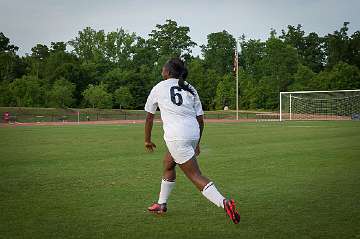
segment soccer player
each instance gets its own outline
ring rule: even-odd
[[[236,210],[234,200],[225,198],[217,189],[212,181],[201,174],[196,158],[200,153],[200,141],[204,126],[202,106],[197,91],[189,84],[185,81],[187,77],[188,72],[183,62],[178,58],[172,58],[164,64],[162,71],[162,76],[164,80],[154,86],[149,95],[145,107],[147,113],[145,127],[145,147],[147,151],[152,152],[156,146],[151,140],[151,134],[154,116],[157,108],[159,107],[163,123],[164,139],[168,150],[165,155],[163,161],[164,165],[163,178],[161,184],[158,202],[147,208],[151,212],[160,214],[167,212],[167,200],[171,192],[175,185],[176,175],[175,168],[177,164],[190,180],[201,192],[204,196],[218,207],[222,207],[235,224],[239,223],[240,219],[240,215]]]

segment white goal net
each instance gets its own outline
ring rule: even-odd
[[[280,92],[280,121],[289,120],[360,120],[360,90],[339,90],[337,91],[307,91],[285,92]]]

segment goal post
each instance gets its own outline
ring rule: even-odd
[[[279,109],[279,117],[280,121],[293,120],[343,120],[360,119],[360,89],[355,90],[346,90],[324,91],[304,91],[280,92],[279,99],[280,104]]]

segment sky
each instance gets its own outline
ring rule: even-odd
[[[10,39],[11,43],[19,47],[19,54],[31,53],[31,48],[39,43],[49,45],[53,41],[68,41],[76,37],[78,32],[88,26],[98,30],[113,31],[121,27],[130,32],[134,32],[138,35],[147,38],[149,33],[155,28],[156,24],[164,24],[166,19],[175,20],[180,26],[189,26],[191,39],[199,45],[207,44],[207,35],[211,33],[226,30],[238,39],[244,33],[247,39],[257,39],[266,40],[272,27],[279,33],[289,25],[301,24],[306,33],[315,32],[322,36],[340,29],[345,21],[350,22],[350,34],[360,29],[360,0],[354,0],[265,0],[239,1],[231,0],[176,0],[100,0],[0,0],[0,30]],[[200,48],[196,47],[193,51],[194,55],[200,54]]]

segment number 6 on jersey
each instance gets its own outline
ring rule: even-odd
[[[174,86],[170,88],[170,92],[171,100],[174,104],[178,106],[182,105],[183,101],[182,95],[179,92],[181,92],[182,89],[178,86]],[[178,93],[175,93],[175,88],[178,92],[179,91]]]

